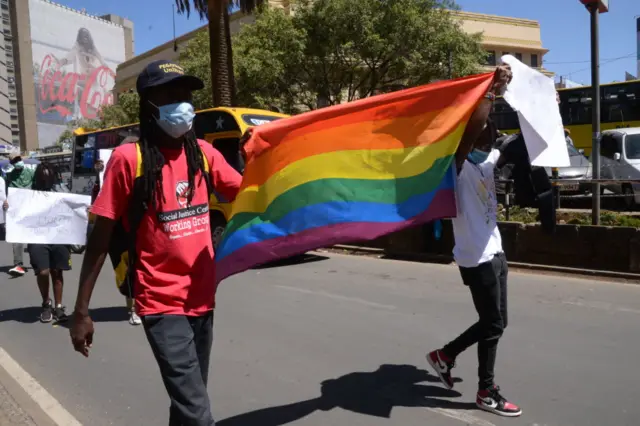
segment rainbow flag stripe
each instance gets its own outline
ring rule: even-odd
[[[469,118],[492,83],[491,73],[437,83],[318,110],[256,127],[245,147],[247,159],[243,183],[233,206],[231,217],[216,255],[218,281],[257,265],[339,243],[371,239],[411,226],[456,214],[454,187],[456,179],[453,158]]]

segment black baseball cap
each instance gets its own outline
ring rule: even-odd
[[[136,86],[137,92],[141,94],[150,88],[164,85],[170,83],[183,85],[188,89],[192,91],[203,89],[205,84],[198,78],[194,76],[186,75],[184,70],[181,66],[166,60],[159,60],[149,63],[147,66],[140,74],[137,79]]]

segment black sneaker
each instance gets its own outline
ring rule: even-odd
[[[42,304],[42,311],[40,315],[40,321],[43,323],[48,323],[52,321],[53,319],[53,309],[52,304],[50,299]]]
[[[446,356],[441,350],[437,350],[428,354],[426,358],[429,363],[438,375],[441,381],[448,389],[452,389],[454,385],[453,379],[451,376],[451,369],[455,367],[455,361]]]
[[[67,321],[68,317],[65,310],[66,309],[64,306],[60,306],[53,309],[53,317],[56,321],[57,322],[63,322]]]
[[[510,402],[500,394],[500,388],[494,385],[492,388],[478,391],[476,405],[483,410],[502,416],[511,417],[517,417],[522,414],[522,410],[516,405]]]

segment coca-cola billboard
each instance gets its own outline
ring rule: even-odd
[[[125,58],[125,46],[124,29],[120,26],[45,0],[29,0],[37,119],[38,125],[39,146],[50,146],[65,129],[84,119],[97,119],[102,106],[113,103],[114,97],[112,91],[115,81],[115,69]]]

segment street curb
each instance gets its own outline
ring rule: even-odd
[[[0,392],[0,398],[5,400],[0,402],[0,407],[10,408],[12,412],[8,413],[0,413],[0,419],[4,422],[8,422],[6,426],[56,426],[56,425],[43,410],[20,386],[1,365],[0,368]],[[1,426],[5,426],[3,422]]]
[[[525,270],[533,272],[543,272],[562,275],[580,276],[584,277],[606,279],[625,282],[631,284],[640,284],[640,274],[611,271],[585,269],[566,267],[525,263],[508,261],[509,267],[519,270]],[[350,245],[336,245],[331,248],[348,252],[368,254],[391,259],[407,260],[411,261],[444,264],[455,264],[453,260],[452,256],[436,255],[423,253],[409,253],[397,252],[387,253],[383,249]]]

